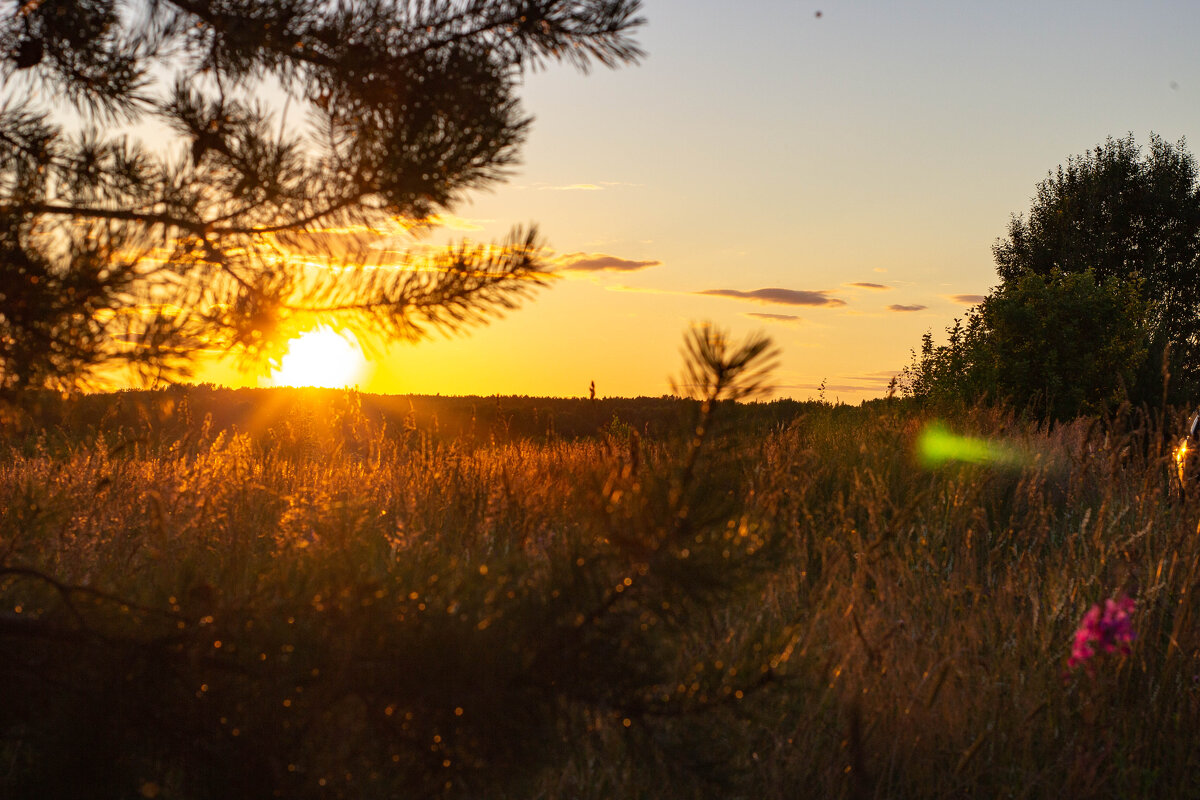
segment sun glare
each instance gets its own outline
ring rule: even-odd
[[[319,327],[306,332],[291,341],[287,352],[282,358],[279,369],[272,371],[272,382],[278,386],[338,388],[352,386],[360,381],[365,371],[366,361],[360,349],[350,338],[325,327]]]

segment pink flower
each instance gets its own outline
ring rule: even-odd
[[[1098,604],[1092,606],[1084,615],[1074,637],[1071,655],[1068,660],[1068,667],[1073,668],[1085,664],[1099,653],[1112,653],[1118,651],[1126,655],[1131,652],[1131,643],[1136,635],[1131,624],[1131,618],[1135,608],[1135,601],[1127,596],[1116,599],[1107,599],[1102,607]],[[1093,669],[1088,665],[1089,672]]]

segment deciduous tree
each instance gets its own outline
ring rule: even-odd
[[[1160,367],[1165,349],[1169,347],[1172,378],[1180,399],[1200,390],[1200,293],[1195,282],[1200,269],[1200,188],[1196,161],[1182,140],[1173,145],[1152,134],[1147,149],[1140,147],[1131,135],[1118,139],[1111,138],[1087,154],[1073,157],[1039,184],[1028,216],[1013,216],[1007,236],[996,243],[994,253],[1000,277],[1006,286],[1028,275],[1050,276],[1052,272],[1081,273],[1090,269],[1097,282],[1140,280],[1142,298],[1149,304],[1150,352],[1140,371],[1139,399],[1154,400],[1161,389]]]
[[[971,403],[981,399],[1006,402],[1042,418],[1062,420],[1110,409],[1127,399],[1147,354],[1149,305],[1140,298],[1140,286],[1136,281],[1111,278],[1106,282],[1097,281],[1092,271],[1066,273],[1055,270],[1046,276],[1033,273],[1009,280],[968,313],[965,324],[957,320],[948,330],[949,342],[937,347],[927,333],[921,352],[902,373],[900,382],[907,394],[936,402]]]

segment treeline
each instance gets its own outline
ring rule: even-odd
[[[378,395],[338,389],[292,388],[235,389],[206,385],[174,385],[161,390],[130,390],[112,393],[64,395],[51,392],[29,393],[19,413],[9,408],[8,443],[24,441],[66,445],[103,438],[111,444],[134,441],[174,443],[225,432],[244,434],[263,445],[338,434],[349,442],[362,424],[392,437],[416,437],[463,446],[526,440],[547,441],[601,436],[673,439],[690,434],[699,401],[674,396],[596,399],[507,396]],[[724,426],[751,434],[764,434],[818,408],[837,409],[821,402],[779,399],[768,402],[727,403],[721,415]]]
[[[1109,140],[1085,155],[1073,157],[1039,184],[1028,217],[1013,215],[1008,232],[993,248],[1000,283],[985,299],[947,329],[947,343],[936,345],[930,332],[899,379],[902,392],[929,405],[970,405],[982,400],[1009,405],[1042,419],[1062,420],[1114,410],[1124,402],[1158,408],[1162,403],[1195,403],[1200,394],[1200,295],[1196,283],[1200,268],[1200,185],[1196,161],[1182,140],[1173,145],[1152,134],[1146,152],[1130,137]]]

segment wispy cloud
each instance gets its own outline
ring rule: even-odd
[[[893,371],[871,373],[864,375],[844,375],[838,376],[832,381],[827,380],[823,383],[788,383],[776,385],[776,390],[819,390],[823,388],[826,392],[878,392],[887,388],[891,381],[898,373]]]
[[[465,218],[448,213],[417,219],[392,218],[388,223],[375,227],[360,225],[336,226],[277,234],[275,238],[286,250],[340,257],[351,255],[361,257],[365,251],[393,252],[399,249],[416,246],[415,241],[429,231],[437,229],[446,231],[473,232],[482,230],[494,220]]]
[[[580,191],[591,192],[614,188],[636,188],[641,187],[645,184],[620,181],[607,181],[581,182],[566,184],[550,184],[542,182],[512,187],[520,189],[531,189],[539,191]]]
[[[577,252],[559,256],[554,259],[554,263],[558,270],[565,271],[590,272],[606,271],[615,272],[631,272],[645,269],[661,265],[661,260],[634,260],[601,253],[589,253]]]
[[[791,390],[803,390],[818,391],[823,390],[828,393],[841,392],[853,392],[876,391],[881,387],[874,385],[860,385],[844,383],[801,383],[797,384],[775,384],[774,388],[776,392]]]
[[[667,294],[672,295],[689,294],[691,293],[652,287],[639,287],[622,284],[612,284],[603,286],[604,290],[609,291],[630,293],[653,294]]]
[[[803,321],[801,317],[795,315],[749,312],[744,316],[768,321],[789,324],[797,324]]]
[[[957,303],[967,305],[975,305],[986,299],[984,295],[972,294],[957,294],[945,296],[950,300]]]
[[[442,214],[438,213],[431,216],[428,221],[432,227],[464,232],[483,230],[486,225],[494,220],[465,218],[449,213]]]
[[[725,297],[769,304],[805,306],[824,306],[833,307],[846,305],[844,300],[830,296],[829,291],[798,290],[779,288],[763,288],[755,290],[747,291],[731,289],[713,289],[696,292],[695,294]]]
[[[891,290],[893,287],[882,284],[869,282],[853,282],[844,285],[851,287],[876,290]]]
[[[915,312],[925,310],[928,306],[917,304],[912,305],[896,304],[892,304],[887,307],[889,311],[898,312]]]

